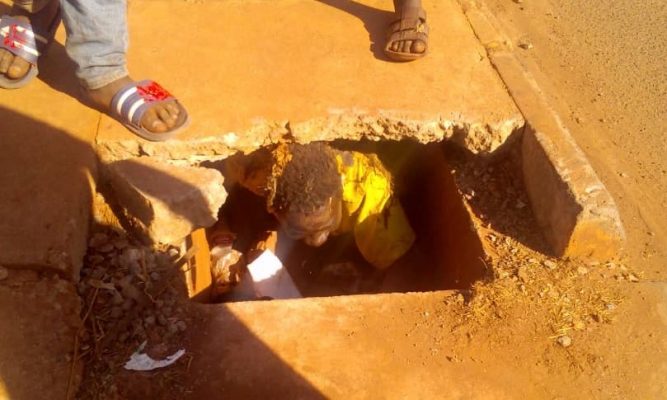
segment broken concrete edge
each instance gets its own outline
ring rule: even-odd
[[[293,141],[299,143],[307,143],[317,141],[349,140],[353,141],[366,140],[375,141],[412,139],[424,144],[447,140],[451,140],[475,154],[484,155],[492,154],[505,143],[516,136],[525,123],[520,116],[499,119],[498,123],[475,122],[475,119],[460,115],[455,118],[431,117],[395,111],[386,111],[375,114],[371,114],[353,110],[330,110],[328,116],[300,122],[256,120],[251,128],[241,132],[227,132],[189,140],[187,136],[163,142],[148,142],[138,138],[116,141],[97,141],[97,152],[106,163],[133,157],[148,156],[168,160],[185,160],[191,163],[223,159],[239,152],[247,153],[264,146],[283,141]]]
[[[461,295],[465,298],[468,293],[467,290],[452,289],[423,292],[378,293],[319,297],[309,297],[290,299],[274,299],[270,301],[248,301],[206,304],[207,303],[192,303],[191,305],[194,310],[208,314],[210,313],[215,314],[217,309],[224,309],[229,311],[233,314],[239,315],[244,314],[251,318],[255,310],[277,309],[286,310],[293,308],[299,308],[306,304],[311,304],[324,307],[331,306],[344,308],[344,304],[369,302],[378,303],[392,299],[410,297],[411,301],[415,299],[429,299],[435,297],[445,299],[454,298]]]
[[[117,161],[104,166],[104,180],[109,184],[120,210],[111,210],[114,218],[125,221],[135,234],[151,243],[175,244],[179,243],[194,230],[211,226],[217,221],[218,211],[226,199],[227,194],[223,185],[224,179],[219,170],[195,166],[179,165],[150,157],[139,157]],[[107,207],[106,211],[96,214],[105,215],[114,222]]]
[[[525,186],[536,218],[556,256],[603,260],[619,256],[625,242],[625,234],[615,202],[568,131],[531,74],[523,68],[512,52],[511,43],[499,30],[493,16],[483,6],[470,1],[462,0],[461,4],[473,30],[487,51],[490,61],[499,74],[526,121],[522,142],[522,157]]]

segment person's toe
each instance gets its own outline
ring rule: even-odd
[[[410,40],[406,40],[404,41],[403,42],[402,49],[401,51],[405,53],[409,53],[412,45],[412,41]]]
[[[426,43],[422,40],[416,40],[414,41],[413,41],[411,46],[410,48],[410,52],[416,54],[421,54],[425,52],[426,50]]]
[[[390,47],[392,51],[397,52],[399,51],[400,42],[398,41],[394,41],[393,43],[392,41],[391,47]]]
[[[12,79],[16,79],[23,78],[27,74],[31,64],[25,60],[19,57],[14,57],[13,61],[9,67],[7,72],[7,76]]]
[[[176,120],[177,119],[173,117],[165,106],[156,106],[159,108],[155,111],[163,123],[170,129],[174,127]]]
[[[13,59],[13,55],[9,52],[5,50],[0,50],[0,73],[5,74],[6,74]]]
[[[176,101],[174,101],[167,103],[166,106],[165,106],[169,113],[175,121],[177,120],[180,115],[181,110],[179,106],[176,103]]]
[[[160,119],[154,107],[147,110],[142,118],[141,122],[143,127],[150,131],[154,133],[162,133],[167,131],[168,129],[167,125]]]

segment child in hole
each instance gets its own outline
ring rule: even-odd
[[[410,251],[415,241],[415,234],[394,192],[392,177],[376,155],[349,151],[340,151],[320,142],[305,145],[295,144],[282,144],[269,148],[264,148],[245,156],[236,156],[226,160],[224,173],[227,183],[238,184],[265,199],[267,211],[277,219],[283,232],[292,239],[301,240],[311,246],[320,247],[332,235],[352,233],[356,245],[363,258],[377,270],[372,279],[384,291],[406,291],[405,282],[401,277],[409,267],[406,263],[408,259],[414,262],[416,250]],[[211,237],[226,229],[222,221],[212,229]],[[361,291],[374,291],[371,287]]]

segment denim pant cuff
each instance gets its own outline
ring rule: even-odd
[[[83,87],[89,90],[93,90],[98,89],[107,85],[121,78],[128,76],[129,72],[125,66],[120,66],[110,70],[99,76],[91,77],[79,77]]]
[[[59,1],[57,0],[12,0],[12,4],[22,9],[27,12],[32,14],[36,13],[40,11],[48,4],[52,1]]]

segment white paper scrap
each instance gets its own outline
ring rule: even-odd
[[[282,263],[274,253],[269,250],[265,250],[260,256],[251,263],[247,265],[248,270],[252,278],[254,285],[256,294],[260,297],[268,296],[274,299],[281,299],[300,298],[302,297],[287,270],[283,267]]]
[[[135,353],[132,354],[130,358],[124,366],[124,369],[138,371],[149,371],[168,366],[172,364],[185,354],[185,350],[181,349],[162,360],[156,360],[144,353],[140,353],[146,345],[145,340],[140,346]]]

